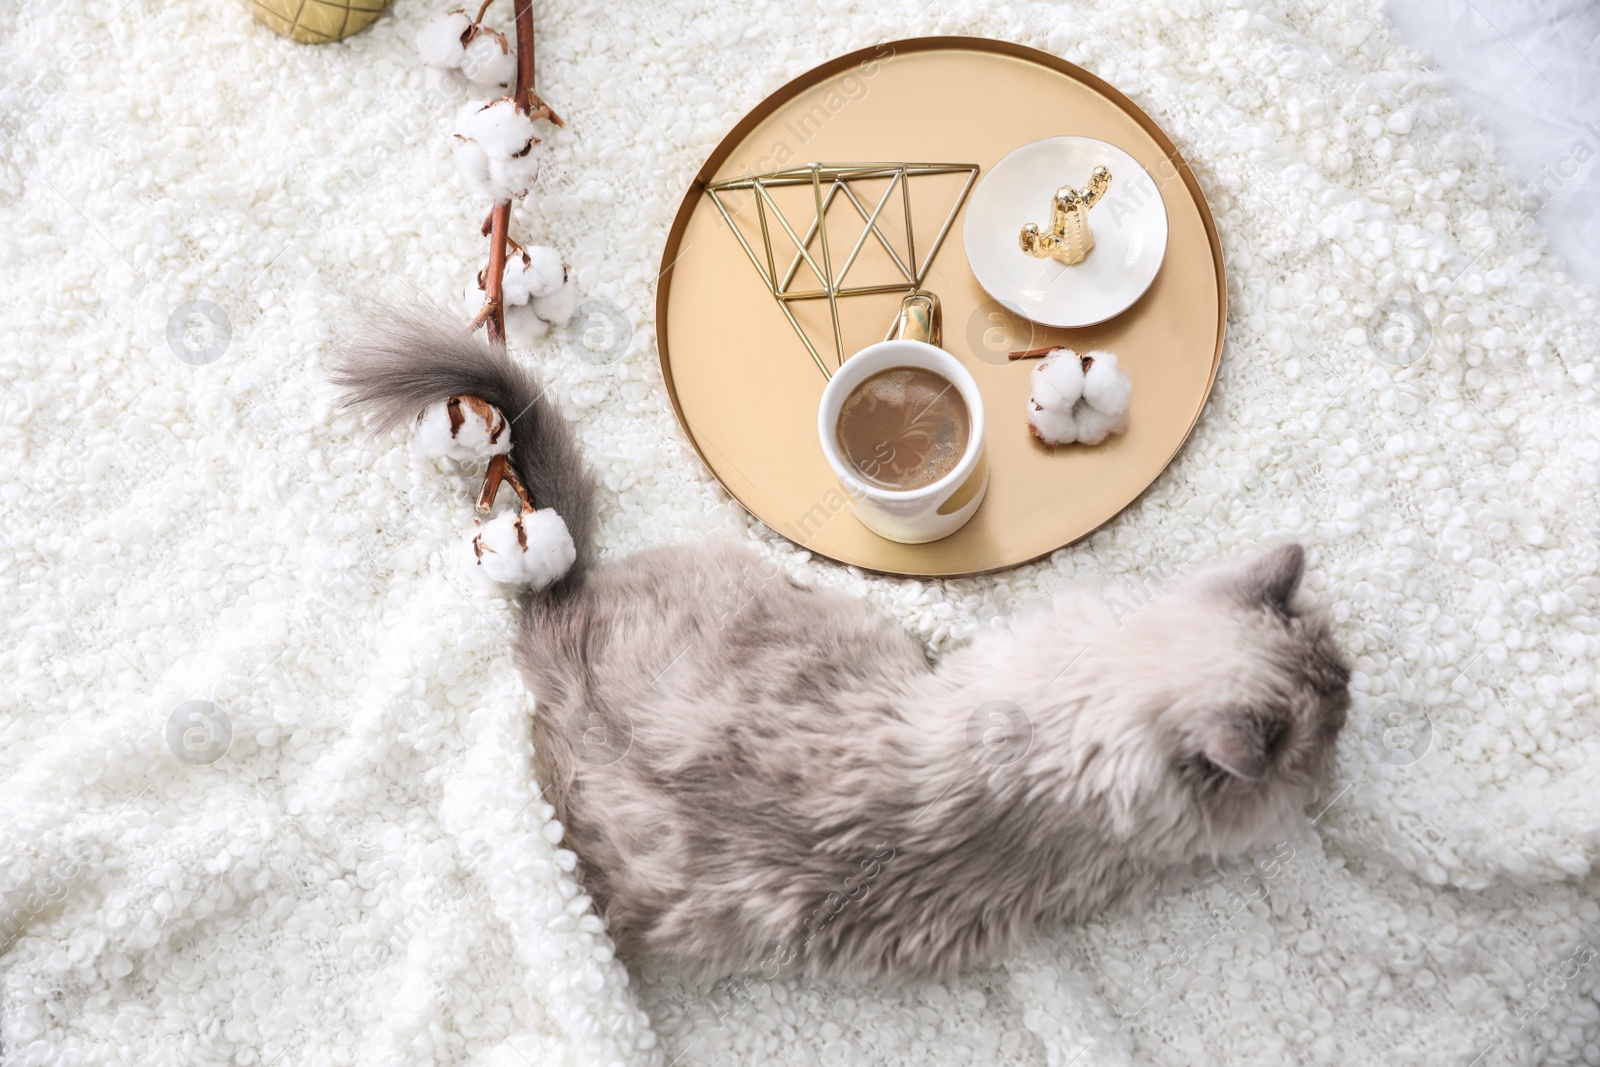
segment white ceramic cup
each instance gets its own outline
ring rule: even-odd
[[[913,293],[904,300],[896,338],[866,347],[843,362],[826,385],[817,415],[821,447],[857,518],[871,530],[890,540],[911,545],[933,541],[953,534],[973,516],[986,493],[989,475],[985,443],[985,417],[982,397],[973,376],[956,358],[937,346],[939,335],[939,304],[930,293]],[[909,490],[891,490],[866,482],[838,450],[837,423],[843,402],[856,386],[877,372],[900,367],[927,369],[951,382],[959,391],[970,415],[970,431],[966,449],[953,470],[929,485]]]

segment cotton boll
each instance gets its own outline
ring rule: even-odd
[[[1090,364],[1084,373],[1082,391],[1083,399],[1097,410],[1108,415],[1125,415],[1131,397],[1132,385],[1128,375],[1121,370],[1117,356],[1110,351],[1095,350],[1082,359]]]
[[[433,68],[448,70],[459,68],[467,54],[464,39],[471,26],[471,18],[464,11],[456,11],[436,16],[423,25],[416,35],[415,42],[424,64]]]
[[[1131,381],[1121,369],[1114,353],[1098,350],[1080,357],[1070,349],[1061,348],[1051,352],[1032,373],[1030,398],[1027,407],[1029,424],[1036,436],[1051,446],[1076,442],[1091,445],[1099,444],[1112,434],[1121,432],[1126,428]]]
[[[413,445],[414,453],[427,458],[444,458],[450,456],[455,447],[455,443],[445,401],[427,407],[419,419]]]
[[[475,574],[493,583],[542,589],[565,575],[576,558],[575,547],[564,520],[551,508],[527,512],[507,511],[484,523],[470,542],[470,562]]]
[[[532,347],[533,343],[547,335],[551,325],[539,317],[532,306],[525,304],[507,304],[504,309],[504,321],[506,336],[509,344],[516,348],[525,349]]]
[[[521,254],[508,255],[502,278],[502,297],[506,306],[525,305],[530,297],[528,289],[530,280],[528,276],[529,255],[525,249]]]
[[[530,305],[534,314],[550,326],[564,326],[571,318],[578,304],[578,291],[575,279],[569,279],[553,292],[547,295],[535,298]]]
[[[534,246],[526,249],[530,260],[529,272],[530,278],[538,278],[537,284],[529,284],[529,295],[536,298],[547,296],[555,292],[566,282],[568,274],[560,255],[555,249],[545,246]]]
[[[472,103],[465,105],[457,114],[455,131],[459,144],[472,145],[478,153],[457,151],[457,160],[464,177],[474,190],[500,202],[525,195],[537,176],[539,165],[532,148],[538,141],[532,120],[520,112],[508,98],[486,104]]]
[[[1081,360],[1089,365],[1084,373],[1082,399],[1077,414],[1079,441],[1085,444],[1098,444],[1111,434],[1120,433],[1126,429],[1128,408],[1132,389],[1131,380],[1121,369],[1114,353],[1098,350],[1089,353]]]
[[[567,272],[560,255],[555,249],[545,246],[530,246],[525,248],[519,268],[521,286],[525,296],[523,300],[547,296],[557,291],[566,280]],[[508,286],[510,273],[508,266]]]
[[[487,103],[474,102],[464,105],[458,112],[455,127],[456,134],[477,142],[491,159],[512,156],[525,151],[536,139],[533,121],[520,112],[508,98]]]
[[[448,458],[463,462],[483,460],[491,456],[510,452],[511,434],[503,413],[497,408],[471,397],[453,397],[429,406],[419,419],[414,447],[417,454],[431,458]]]
[[[1078,440],[1079,433],[1076,415],[1072,407],[1060,408],[1039,407],[1031,398],[1028,402],[1028,422],[1035,436],[1050,446],[1073,443]]]
[[[476,95],[496,98],[507,95],[513,87],[517,70],[516,58],[511,52],[504,36],[495,31],[485,30],[474,37],[466,47],[464,56],[459,64]]]
[[[1072,406],[1083,396],[1085,378],[1080,359],[1072,349],[1061,348],[1047,354],[1031,374],[1032,395],[1047,408]]]
[[[1096,445],[1101,443],[1108,437],[1125,429],[1126,421],[1124,417],[1120,422],[1093,409],[1084,403],[1080,403],[1075,412],[1079,444]]]
[[[1050,446],[1078,441],[1079,429],[1075,409],[1083,394],[1084,374],[1079,358],[1071,349],[1062,348],[1049,353],[1030,374],[1030,396],[1027,403],[1028,422],[1036,436]]]
[[[543,246],[531,246],[525,248],[520,255],[509,258],[504,275],[503,290],[507,304],[524,304],[533,298],[546,296],[557,291],[565,281],[566,271],[559,254],[553,249]]]
[[[502,55],[499,62],[485,63],[483,69],[489,73],[485,80],[473,78],[468,80],[470,91],[479,99],[491,99],[504,97],[513,91],[516,74],[514,56]]]
[[[507,194],[500,199],[523,198],[528,192],[537,178],[540,168],[540,158],[533,152],[531,143],[523,154],[491,160],[491,176]]]
[[[491,179],[488,156],[475,141],[458,139],[454,149],[454,156],[459,172],[471,191],[477,195],[498,200],[499,186]]]

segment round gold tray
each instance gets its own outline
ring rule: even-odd
[[[1175,146],[1151,119],[1112,86],[1069,62],[1024,46],[978,38],[938,37],[893,42],[839,57],[791,81],[752,111],[718,144],[685,197],[666,241],[657,299],[658,346],[666,387],[687,436],[719,481],[751,514],[810,551],[871,570],[901,575],[956,576],[990,572],[1036,559],[1089,534],[1135,500],[1167,466],[1191,431],[1211,389],[1223,347],[1227,287],[1215,224],[1197,183]],[[961,240],[965,201],[930,264],[924,285],[943,301],[944,347],[971,369],[985,398],[992,484],[972,521],[949,538],[923,545],[902,545],[874,535],[852,515],[816,440],[816,412],[826,378],[729,224],[733,222],[759,258],[764,255],[753,192],[725,199],[726,217],[706,193],[707,183],[816,162],[978,164],[978,182],[995,162],[1022,144],[1066,133],[1098,138],[1125,149],[1153,176],[1170,220],[1167,254],[1153,285],[1132,308],[1108,322],[1076,330],[1039,327],[1006,312],[981,289],[968,267]],[[1032,437],[1024,418],[1033,359],[1009,360],[1008,352],[1059,344],[1115,350],[1134,385],[1128,430],[1099,446],[1047,449]],[[968,175],[920,174],[888,197],[878,221],[893,238],[906,189],[912,197],[910,235],[922,257],[932,246]],[[839,342],[846,356],[885,337],[900,297],[886,293],[838,299]],[[796,258],[796,247],[771,217],[775,209],[790,217],[800,237],[816,215],[808,185],[775,190],[768,220],[777,276]],[[838,355],[826,299],[789,303],[825,366],[834,366]],[[824,213],[833,246],[849,250],[866,227],[861,213],[839,196]],[[879,280],[889,259],[865,235],[848,284]],[[884,179],[859,198],[870,213],[889,184]],[[803,263],[791,289],[805,288]]]

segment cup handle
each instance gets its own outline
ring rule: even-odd
[[[913,291],[904,298],[896,323],[896,327],[892,339],[918,341],[939,347],[941,339],[941,309],[939,299],[934,293],[925,291]]]

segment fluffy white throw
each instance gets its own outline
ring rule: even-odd
[[[977,3],[970,0],[624,4],[539,0],[539,89],[566,117],[513,234],[563,250],[607,337],[603,358],[556,329],[531,349],[601,474],[604,553],[717,533],[748,538],[798,578],[858,590],[940,649],[1078,573],[1124,575],[1130,605],[1182,565],[1294,535],[1310,546],[1309,592],[1332,605],[1356,672],[1339,780],[1313,827],[1248,862],[1196,874],[1147,912],[1050,932],[1001,967],[933,987],[888,992],[785,981],[703,990],[616,962],[528,766],[528,698],[507,657],[511,606],[464,583],[453,554],[471,527],[473,480],[453,464],[414,460],[404,434],[369,444],[323,380],[332,337],[352,322],[353,301],[399,275],[445,302],[483,265],[482,204],[454,176],[448,103],[432,93],[412,41],[435,7],[410,0],[348,44],[308,49],[270,35],[237,5],[198,0],[81,5],[26,0],[4,20],[0,405],[0,619],[0,1059],[9,1064],[1218,1063],[1598,1063],[1600,729],[1596,597],[1596,297],[1562,276],[1488,143],[1367,3]],[[679,198],[715,141],[766,92],[828,56],[904,35],[910,29],[1021,40],[1085,65],[1131,94],[1181,141],[1213,204],[1230,266],[1231,340],[1212,402],[1177,463],[1116,522],[1049,560],[993,577],[939,584],[870,577],[815,560],[743,517],[683,445],[655,366],[651,322],[659,246]]]

